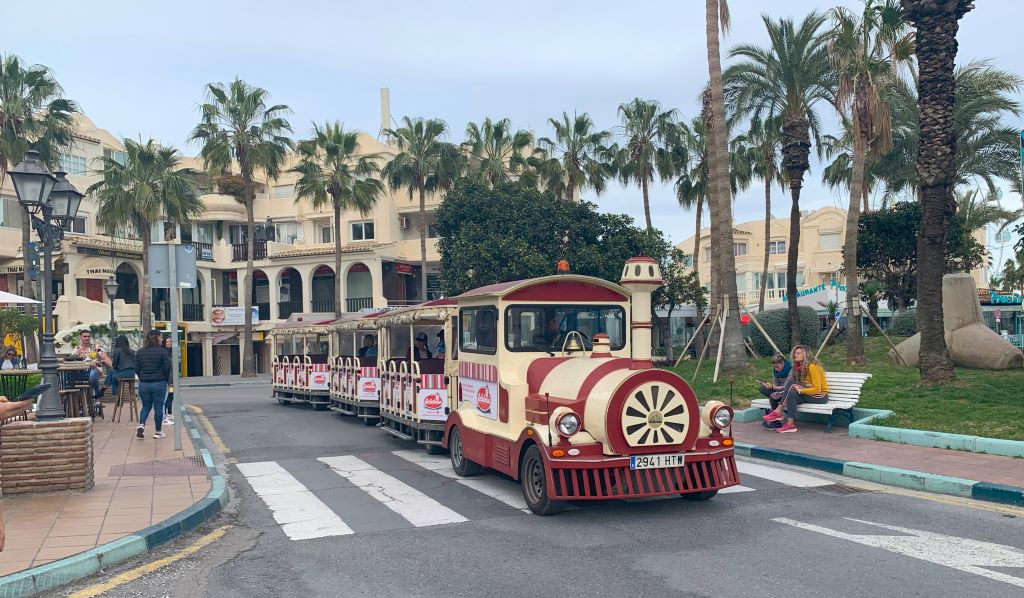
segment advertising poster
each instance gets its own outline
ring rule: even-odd
[[[460,381],[461,389],[461,400],[470,402],[474,405],[478,414],[493,420],[498,420],[498,392],[497,383],[493,382],[462,377]]]
[[[245,317],[245,307],[215,307],[210,311],[211,323],[217,326],[243,326]],[[259,313],[258,306],[252,306],[253,322],[254,326],[259,323]]]
[[[446,408],[448,401],[448,391],[444,389],[421,388],[418,393],[417,402],[417,411],[421,420],[430,421],[444,421],[447,419]]]
[[[325,391],[329,389],[328,380],[329,373],[326,369],[327,365],[313,365],[314,371],[311,372],[309,382],[309,388],[312,390],[320,390]]]
[[[358,382],[358,401],[378,401],[379,399],[380,377],[361,377]]]

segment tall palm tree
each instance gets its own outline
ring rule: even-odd
[[[901,64],[909,63],[913,52],[913,39],[900,15],[898,0],[866,0],[860,15],[842,7],[833,8],[830,12],[833,29],[826,35],[829,58],[838,75],[835,104],[840,114],[849,118],[851,134],[851,167],[844,253],[844,268],[848,292],[846,297],[849,327],[847,336],[847,363],[852,365],[864,363],[864,351],[859,312],[860,297],[854,290],[859,288],[857,276],[857,239],[860,210],[865,187],[866,167],[869,157],[882,155],[890,151],[892,138],[892,121],[889,107],[884,100],[885,88],[898,77]]]
[[[537,140],[541,161],[530,160],[540,172],[546,188],[553,191],[560,197],[570,200],[590,188],[599,196],[604,190],[610,174],[609,165],[603,160],[608,151],[608,144],[611,134],[605,130],[597,130],[590,116],[586,113],[569,115],[564,111],[561,120],[549,117],[548,121],[554,130],[554,138],[542,137]]]
[[[244,296],[244,339],[242,345],[242,377],[255,376],[255,368],[252,338],[252,318],[251,311],[254,270],[254,194],[253,173],[258,170],[271,179],[278,179],[287,154],[293,145],[289,135],[292,129],[285,116],[291,111],[285,104],[269,105],[270,93],[236,78],[230,84],[214,83],[207,84],[207,99],[200,107],[201,119],[192,132],[191,139],[202,144],[200,155],[206,168],[213,173],[221,174],[230,170],[236,162],[243,182],[243,201],[246,208],[247,222],[246,234],[247,248],[246,282],[242,291]]]
[[[438,119],[411,118],[407,116],[402,119],[402,126],[396,129],[389,129],[384,132],[393,140],[399,151],[382,169],[382,176],[387,179],[392,190],[403,188],[408,190],[410,200],[418,193],[419,208],[421,284],[420,297],[425,301],[427,296],[427,269],[426,236],[427,228],[425,204],[426,192],[445,191],[464,169],[464,158],[455,146],[443,140],[448,130],[447,123]]]
[[[980,229],[985,229],[990,225],[1007,225],[1020,217],[1020,211],[1009,210],[1002,207],[995,194],[982,195],[977,188],[956,192],[957,213],[959,216],[964,234],[970,235]]]
[[[741,60],[725,71],[724,78],[728,95],[740,113],[755,117],[779,114],[782,118],[782,168],[788,178],[792,200],[787,267],[787,292],[792,344],[799,343],[799,319],[797,309],[796,285],[800,234],[800,195],[803,177],[808,168],[812,136],[817,144],[820,137],[820,121],[815,107],[820,102],[833,103],[836,75],[829,62],[821,29],[828,19],[820,13],[811,12],[797,26],[792,19],[782,18],[776,21],[766,15],[762,17],[771,43],[765,48],[743,43],[731,49],[730,56]]]
[[[139,288],[141,315],[140,322],[144,331],[152,328],[152,297],[148,291],[148,253],[152,240],[152,224],[159,221],[175,224],[186,224],[203,213],[204,205],[189,180],[190,170],[179,168],[180,154],[172,147],[162,147],[151,139],[144,144],[126,138],[123,142],[125,149],[125,157],[123,163],[109,157],[98,158],[101,165],[97,173],[102,179],[89,187],[88,193],[96,193],[98,201],[98,223],[107,230],[112,231],[128,222],[137,227],[142,243],[142,279]]]
[[[22,160],[26,151],[32,149],[39,151],[42,159],[52,169],[56,169],[61,155],[73,143],[75,103],[62,97],[63,90],[47,67],[39,65],[26,65],[16,54],[0,55],[0,188],[5,183],[8,170]],[[27,211],[22,212],[22,248],[25,272],[29,272],[29,253],[27,249],[31,238],[31,218]],[[26,357],[31,363],[39,360],[34,334],[26,344]],[[34,299],[34,288],[26,280],[19,293]]]
[[[383,185],[378,177],[380,155],[360,153],[359,136],[363,133],[352,130],[346,131],[340,122],[327,122],[321,126],[314,124],[313,137],[298,144],[299,163],[292,171],[300,175],[296,185],[296,202],[307,199],[314,209],[320,209],[328,205],[332,206],[334,216],[335,274],[335,315],[339,318],[344,311],[342,302],[341,251],[342,228],[341,215],[343,211],[353,209],[364,215],[371,211],[384,191]]]
[[[624,139],[624,145],[620,149],[616,144],[608,149],[613,158],[614,170],[623,184],[636,183],[641,187],[647,230],[653,229],[650,210],[649,187],[656,175],[663,181],[670,180],[675,173],[669,141],[676,114],[676,109],[663,110],[659,102],[637,99],[621,104],[618,110],[622,124],[617,130]]]
[[[919,73],[917,84],[920,121],[928,124],[920,130],[916,164],[918,196],[922,205],[922,217],[918,235],[918,323],[920,335],[919,369],[922,383],[931,384],[946,382],[955,378],[954,365],[945,343],[942,299],[942,279],[946,268],[945,257],[946,235],[955,212],[954,189],[957,140],[955,133],[954,108],[956,96],[955,61],[958,47],[956,37],[960,20],[973,6],[972,0],[952,0],[944,3],[927,0],[903,0],[903,15],[916,29],[915,43]]]
[[[466,141],[463,146],[468,150],[468,173],[479,177],[491,186],[512,180],[527,168],[527,151],[533,141],[532,136],[528,131],[522,130],[513,131],[511,122],[507,117],[494,122],[490,117],[486,117],[482,123],[468,123],[466,130]]]

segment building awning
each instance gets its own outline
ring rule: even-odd
[[[82,260],[77,267],[75,271],[75,278],[80,279],[97,279],[106,280],[115,275],[115,268],[110,258],[91,257]]]
[[[19,258],[17,259],[11,259],[0,262],[0,274],[20,274],[24,273],[24,260]]]
[[[221,344],[226,345],[238,345],[238,333],[221,333],[213,336],[212,340],[212,344],[217,345]]]

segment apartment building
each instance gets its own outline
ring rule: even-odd
[[[418,202],[411,201],[407,192],[387,190],[370,214],[342,213],[342,268],[335,273],[332,210],[314,210],[307,201],[296,201],[294,187],[298,175],[286,171],[295,165],[294,155],[279,180],[257,180],[252,301],[260,316],[254,332],[259,370],[267,370],[270,348],[264,341],[266,332],[282,320],[334,313],[335,277],[341,277],[342,308],[350,312],[422,302],[420,280],[426,276],[429,299],[439,296],[437,238],[431,223],[441,197],[427,195],[428,249],[426,273],[420,267]],[[243,307],[247,256],[245,208],[231,196],[219,194],[204,174],[196,178],[206,210],[200,218],[180,231],[181,241],[195,246],[198,263],[198,286],[183,292],[179,318],[188,328],[186,351],[189,375],[225,374],[239,371],[239,334],[242,328],[233,318],[223,319],[223,307]],[[119,282],[113,305],[115,318],[122,328],[139,327],[139,288],[142,278],[141,243],[129,225],[114,231],[101,230],[96,220],[97,202],[91,194],[83,200],[77,219],[68,225],[63,245],[54,255],[54,293],[58,331],[79,323],[108,322],[111,308],[102,284],[112,276]],[[123,158],[122,143],[83,115],[78,115],[78,130],[74,144],[61,164],[71,182],[82,192],[100,179],[94,174],[99,156]],[[24,289],[21,231],[22,213],[8,176],[0,189],[0,288],[14,292]],[[168,290],[153,290],[153,311],[156,321],[171,320]],[[362,152],[393,156],[397,150],[366,134],[360,140]],[[182,165],[201,171],[201,165],[195,158],[185,158]],[[164,239],[164,224],[156,224],[153,238]]]

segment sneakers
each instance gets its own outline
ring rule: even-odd
[[[166,416],[161,424],[165,426],[171,425],[174,425],[174,421],[173,417],[169,416]]]
[[[156,439],[160,439],[165,438],[165,435],[162,431],[158,431],[153,434],[153,438]],[[795,432],[795,427],[794,430]]]
[[[782,418],[782,415],[775,411],[771,411],[766,415],[762,417],[763,421],[769,422],[777,420]]]
[[[779,433],[793,433],[797,432],[797,428],[794,424],[790,423],[786,423],[776,430]]]
[[[136,434],[137,438],[142,439],[144,438],[144,426],[141,425],[137,427]]]

